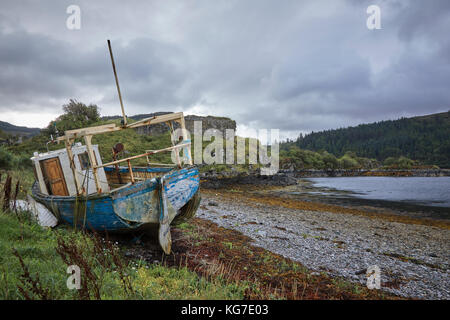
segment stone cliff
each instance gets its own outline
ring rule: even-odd
[[[231,129],[236,130],[236,122],[228,118],[222,117],[207,116],[185,115],[185,122],[187,130],[193,135],[194,129],[194,121],[202,121],[202,134],[208,129],[215,129],[220,131],[224,133],[226,129]],[[169,129],[167,125],[162,123],[158,124],[136,128],[137,132],[140,134],[156,135],[168,132]],[[157,113],[137,115],[130,117],[135,120],[140,120],[149,117],[171,113],[173,112],[157,112]],[[179,124],[175,123],[175,129],[179,128]]]

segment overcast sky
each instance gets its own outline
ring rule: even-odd
[[[183,111],[187,114],[227,116],[238,122],[240,133],[244,135],[248,128],[280,128],[283,137],[296,137],[299,133],[335,128],[388,119],[447,111],[450,107],[450,0],[335,1],[262,0],[92,1],[1,1],[0,13],[0,119],[18,125],[43,127],[62,112],[61,106],[71,98],[98,105],[102,115],[121,114],[106,40],[111,39],[124,103],[127,115],[160,111]],[[381,8],[381,29],[369,30],[366,25],[367,7],[373,3]],[[66,8],[72,3],[81,8],[81,30],[68,30]]]

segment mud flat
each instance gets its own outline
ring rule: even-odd
[[[236,188],[228,187],[227,190],[202,190],[202,202],[196,217],[209,220],[225,228],[236,230],[253,239],[253,244],[298,262],[318,273],[323,272],[362,284],[366,284],[365,269],[376,264],[381,270],[381,289],[400,296],[424,299],[450,299],[449,263],[450,259],[450,223],[446,221],[419,219],[381,212],[380,208],[372,208],[368,207],[364,210],[286,198],[255,192],[250,188]]]

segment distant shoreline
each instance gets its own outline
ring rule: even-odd
[[[425,204],[402,201],[379,199],[368,199],[352,196],[350,191],[335,191],[343,193],[340,195],[332,194],[328,194],[326,189],[314,186],[314,184],[307,179],[316,178],[345,177],[397,177],[401,178],[410,177],[428,177],[433,178],[450,176],[450,170],[446,169],[394,170],[335,170],[331,175],[329,171],[323,170],[311,170],[294,171],[282,170],[276,174],[271,176],[259,175],[256,171],[235,173],[231,172],[218,172],[212,171],[201,173],[201,185],[202,189],[238,189],[242,188],[248,191],[255,189],[262,190],[272,190],[271,193],[281,193],[284,197],[290,194],[300,200],[354,207],[370,206],[376,208],[388,208],[397,214],[420,218],[444,219],[449,220],[448,211],[450,208],[443,206],[433,206]]]
[[[260,175],[259,170],[252,170],[247,172],[233,171],[222,171],[218,172],[212,169],[208,171],[200,173],[202,185],[208,188],[220,188],[229,185],[237,184],[250,185],[260,185],[283,186],[293,185],[297,184],[297,179],[304,178],[335,177],[357,177],[361,176],[370,177],[446,177],[450,176],[450,169],[347,169],[325,170],[319,169],[289,170],[283,169],[279,170],[275,175]]]
[[[337,177],[368,176],[401,177],[439,177],[450,176],[450,169],[346,169],[326,170],[308,169],[303,170],[297,170],[293,171],[285,170],[280,170],[280,173],[289,173],[293,174],[297,177],[305,178],[310,177]]]

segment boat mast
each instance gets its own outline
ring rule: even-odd
[[[117,88],[118,92],[119,100],[120,100],[121,108],[123,116],[123,126],[125,127],[127,126],[127,122],[126,115],[125,115],[123,103],[120,90],[117,74],[114,61],[111,45],[109,38],[107,41],[109,49],[110,55],[111,60]]]
[[[173,149],[184,148],[185,160],[189,165],[193,164],[190,147],[191,142],[188,136],[185,124],[184,116],[182,112],[167,114],[159,116],[154,116],[140,120],[128,125],[125,113],[122,99],[116,70],[111,45],[110,40],[107,40],[111,60],[123,117],[123,124],[119,127],[114,123],[97,126],[70,130],[66,130],[63,136],[56,139],[57,143],[64,141],[69,159],[78,196],[84,193],[85,191],[79,181],[72,151],[72,145],[77,138],[84,138],[87,151],[97,191],[98,194],[102,193],[101,185],[97,170],[107,165],[117,164],[123,161],[127,161],[130,173],[133,181],[133,175],[130,160],[136,158],[149,155],[163,151],[170,151]],[[115,161],[107,164],[99,165],[96,160],[92,144],[92,138],[94,135],[113,132],[122,130],[129,129],[161,123],[169,123],[173,130],[172,121],[178,122],[182,130],[183,143],[175,145],[169,148],[147,152],[141,155]],[[179,166],[181,166],[180,161],[177,161]]]

